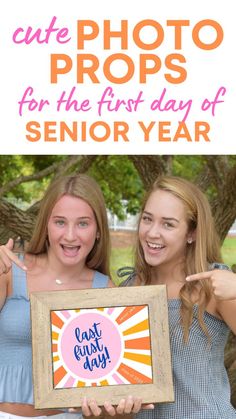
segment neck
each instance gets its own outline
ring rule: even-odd
[[[46,260],[47,266],[48,274],[55,279],[60,279],[62,282],[63,280],[68,282],[73,280],[77,280],[81,278],[85,278],[88,277],[90,271],[91,271],[86,265],[84,262],[79,263],[76,265],[70,266],[62,264],[55,256],[55,255],[51,253],[49,248]]]
[[[171,267],[169,264],[155,267],[152,270],[152,283],[155,284],[162,284],[171,285],[169,284],[184,282],[185,278],[185,276],[182,263],[179,263]]]

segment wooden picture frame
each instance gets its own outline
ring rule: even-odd
[[[131,394],[142,398],[143,403],[169,402],[174,401],[169,340],[168,315],[166,289],[163,284],[154,286],[118,288],[93,289],[66,291],[35,292],[30,295],[31,305],[34,397],[36,409],[53,408],[80,407],[83,397],[94,398],[100,406],[108,399],[114,404]]]

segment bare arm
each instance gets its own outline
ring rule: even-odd
[[[5,302],[6,297],[7,293],[7,275],[1,275],[0,282],[0,310],[1,310]]]
[[[227,300],[229,301],[218,300],[216,305],[218,313],[219,313],[221,317],[228,326],[232,331],[235,335],[236,333],[236,299],[234,300]]]
[[[236,275],[230,271],[224,270],[212,270],[212,271],[195,274],[190,276],[186,278],[187,281],[204,280],[210,280],[212,285],[213,293],[215,297],[216,303],[216,310],[220,316],[233,332],[236,335]]]
[[[0,246],[0,310],[1,310],[5,302],[6,297],[7,293],[7,287],[10,280],[11,275],[10,270],[11,272],[12,262],[16,263],[19,267],[25,270],[27,269],[22,261],[13,252],[14,243],[12,239],[9,239],[9,240],[6,245]]]

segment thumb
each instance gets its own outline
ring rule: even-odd
[[[5,246],[6,246],[6,248],[10,249],[8,250],[13,250],[14,246],[14,240],[11,238],[9,238],[9,239]]]

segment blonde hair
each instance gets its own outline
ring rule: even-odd
[[[67,176],[59,178],[50,184],[41,202],[40,208],[33,233],[29,244],[27,250],[28,253],[36,255],[44,253],[47,253],[48,244],[47,235],[47,228],[50,215],[56,203],[62,196],[67,195],[80,198],[87,202],[93,210],[97,224],[99,239],[95,240],[93,248],[87,257],[86,264],[90,269],[96,269],[102,273],[109,275],[110,238],[108,224],[106,209],[103,195],[100,188],[95,180],[84,174],[80,174],[75,176]]]
[[[166,191],[179,198],[185,207],[189,231],[194,231],[195,240],[190,244],[186,245],[186,256],[184,264],[184,272],[186,276],[195,273],[209,270],[209,263],[222,262],[220,251],[220,242],[215,227],[209,203],[203,192],[194,184],[182,178],[171,176],[164,176],[157,179],[154,183],[151,189],[147,194],[144,200],[138,226],[139,226],[144,209],[151,194],[157,190],[161,190]],[[192,323],[193,315],[193,307],[194,303],[191,297],[194,294],[198,295],[198,319],[200,326],[206,335],[210,337],[203,319],[204,312],[212,294],[212,290],[209,281],[201,281],[199,290],[199,282],[186,282],[182,287],[180,291],[181,307],[181,321],[183,329],[184,341],[188,342],[189,330]],[[135,270],[142,283],[149,284],[151,280],[152,272],[152,267],[146,263],[142,247],[137,237]]]

